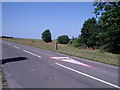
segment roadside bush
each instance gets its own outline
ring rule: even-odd
[[[31,41],[34,42],[35,42],[35,40]]]
[[[68,36],[66,35],[61,35],[63,36],[59,36],[57,40],[58,43],[61,44],[67,44],[69,41],[70,40]]]
[[[72,46],[77,47],[81,46],[80,41],[79,43],[79,39],[74,39],[70,41],[70,42]]]

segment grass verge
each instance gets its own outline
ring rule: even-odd
[[[0,89],[2,89],[2,70],[0,66]]]
[[[1,70],[2,74],[2,82],[1,80],[2,84],[2,88],[8,88],[8,84],[6,79],[5,78],[4,72],[5,71]]]
[[[66,54],[72,56],[74,56],[86,59],[95,61],[103,63],[112,65],[116,66],[120,66],[120,63],[118,63],[118,54],[114,54],[106,52],[102,52],[99,50],[82,49],[79,49],[68,45],[58,44],[58,50],[55,50],[55,40],[51,41],[53,42],[47,43],[43,42],[42,40],[36,39],[17,39],[7,38],[3,38],[3,40],[9,41],[22,44],[31,46],[39,48],[48,50],[52,51]]]

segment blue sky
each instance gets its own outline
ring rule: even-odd
[[[77,37],[80,33],[81,28],[85,20],[89,19],[87,18],[91,18],[96,15],[93,14],[94,8],[92,5],[94,3],[90,2],[51,2],[3,2],[2,5],[2,27],[3,35],[12,36],[19,38],[24,38],[37,39],[41,39],[41,35],[44,30],[49,29],[50,29],[52,35],[52,39],[57,39],[58,36],[63,35],[67,35],[71,38],[72,36]]]
[[[2,36],[2,2],[0,2],[0,36]]]

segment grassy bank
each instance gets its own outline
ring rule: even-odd
[[[68,45],[58,44],[58,50],[55,50],[55,41],[53,41],[50,43],[46,43],[41,40],[37,39],[16,39],[4,38],[3,40],[9,41],[13,42],[27,45],[39,48],[53,51],[63,53],[68,55],[75,56],[87,59],[96,61],[101,62],[107,64],[118,66],[120,66],[120,64],[118,64],[118,56],[117,54],[113,54],[105,52],[101,52],[100,50],[96,50],[84,49],[79,49]]]
[[[0,69],[0,89],[2,89],[2,75],[1,66]]]
[[[0,43],[0,90],[2,89],[2,67],[1,69],[2,60],[1,62],[2,56],[2,43]],[[1,41],[1,37],[0,39]]]

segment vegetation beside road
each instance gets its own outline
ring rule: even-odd
[[[56,52],[58,52],[73,56],[77,56],[78,57],[87,59],[100,62],[112,65],[119,66],[120,66],[120,64],[118,62],[118,55],[120,54],[114,54],[106,52],[103,52],[99,50],[85,49],[81,49],[73,47],[68,44],[67,45],[63,44],[58,44],[58,50],[55,50],[55,42],[57,41],[53,40],[53,41],[49,43],[45,43],[44,41],[37,39],[19,39],[7,38],[3,38],[3,40],[9,41],[22,44],[31,46],[39,48],[48,50]]]
[[[120,6],[119,8],[120,2],[95,2],[94,1],[93,6],[95,6],[94,12],[96,16],[96,17],[89,18],[84,22],[82,27],[80,31],[81,31],[81,33],[78,38],[72,39],[71,44],[76,47],[80,47],[80,46],[88,48],[98,49],[102,49],[101,50],[116,54],[120,54],[120,41],[119,43],[120,39],[120,25],[119,20],[120,22],[120,17],[117,16],[120,15]]]
[[[1,66],[0,69],[0,89],[2,89],[2,75]]]

